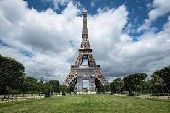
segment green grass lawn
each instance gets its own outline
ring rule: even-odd
[[[0,103],[0,113],[170,113],[170,101],[157,100],[153,100],[143,99],[132,97],[125,97],[106,95],[75,95],[73,96],[54,96],[50,98],[41,99],[37,100],[29,100],[21,102]]]

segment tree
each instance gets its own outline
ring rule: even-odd
[[[9,93],[10,90],[19,90],[20,87],[19,87],[22,81],[22,80],[24,73],[25,68],[24,68],[23,64],[22,64],[14,59],[13,59],[9,57],[4,57],[0,55],[0,94],[4,94],[4,95]]]
[[[161,92],[160,93],[166,93],[169,94],[170,93],[170,66],[167,67],[164,67],[163,69],[158,70],[153,73],[152,77],[153,77],[153,80],[155,80],[156,78],[160,79],[160,82],[158,81],[157,82],[155,81],[155,83],[159,82],[160,83],[159,85],[163,85],[161,86],[161,89],[160,89],[160,86],[159,86],[159,88],[158,88],[158,85],[156,86],[156,84],[155,85],[158,89],[157,90],[161,90]],[[161,82],[161,83],[160,83]]]
[[[57,80],[50,80],[49,82],[52,87],[52,92],[57,93],[61,92],[60,91],[59,86],[59,81]]]
[[[110,84],[111,94],[112,96],[115,92],[116,94],[115,88],[116,90],[114,82],[111,82]]]
[[[23,97],[25,93],[26,94],[29,90],[29,85],[27,81],[26,80],[26,76],[23,76],[22,81],[20,88],[21,92],[23,95]]]
[[[118,93],[122,93],[124,85],[124,81],[120,78],[117,78],[113,80],[113,81],[115,88],[115,92]]]
[[[106,92],[112,91],[111,90],[110,84],[106,84],[105,83],[104,88]]]
[[[44,91],[45,97],[50,97],[52,93],[52,87],[50,83],[49,82],[45,82],[43,85],[44,87]]]
[[[69,90],[67,86],[62,84],[60,84],[60,90],[62,94],[63,95],[65,95],[68,91],[69,93],[68,89]]]
[[[28,76],[29,77],[26,77],[25,81],[28,85],[29,92],[32,94],[35,93],[37,93],[37,79],[36,79],[32,77]]]
[[[124,82],[126,90],[129,91],[129,96],[133,96],[134,94],[135,91],[136,93],[142,91],[143,86],[142,88],[143,84],[143,83],[145,79],[147,76],[145,73],[134,73],[136,74],[132,74],[124,78]]]
[[[150,93],[151,91],[151,81],[152,80],[148,79],[143,82],[143,87],[142,85],[143,88],[142,93]]]
[[[163,93],[163,88],[164,82],[162,78],[157,75],[158,74],[153,73],[153,75],[151,75],[152,79],[151,80],[151,91],[153,95],[159,95]]]
[[[23,78],[23,81],[20,87],[20,90],[24,97],[24,94],[29,93],[34,94],[35,93],[40,95],[40,94],[44,92],[44,90],[43,81],[38,81],[36,78],[25,75]]]
[[[37,82],[37,88],[36,88],[39,95],[40,97],[40,94],[44,92],[44,90],[43,81],[39,80],[41,81]]]

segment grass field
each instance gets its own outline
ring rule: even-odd
[[[132,97],[110,96],[112,95],[75,95],[73,96],[54,96],[50,98],[41,99],[37,100],[29,100],[20,102],[0,103],[0,113],[170,113],[170,101],[166,100],[151,100],[138,98]]]

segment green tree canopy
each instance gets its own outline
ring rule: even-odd
[[[170,66],[166,67],[165,67],[161,69],[154,72],[151,77],[152,77],[151,81],[152,83],[152,92],[155,93],[170,93]]]
[[[22,81],[22,76],[23,78],[25,68],[24,68],[23,64],[22,64],[14,59],[13,59],[9,57],[5,57],[0,55],[0,93],[3,94],[7,94],[9,90],[16,89],[18,89]]]
[[[50,80],[49,82],[52,87],[52,92],[57,93],[61,92],[60,91],[59,86],[60,88],[59,83],[59,81],[57,80]]]
[[[113,83],[115,87],[115,92],[118,93],[122,93],[124,85],[124,81],[120,78],[117,78],[113,80]]]
[[[143,85],[144,81],[147,76],[145,73],[134,73],[136,74],[132,74],[124,78],[124,82],[126,90],[130,91],[129,92],[129,95],[133,95],[132,91],[133,93],[133,91],[137,92],[142,90]]]

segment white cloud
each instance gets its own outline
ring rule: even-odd
[[[127,69],[130,71],[137,71],[152,72],[152,71],[161,67],[166,66],[170,64],[170,46],[169,48],[170,42],[168,42],[170,33],[170,28],[169,23],[170,25],[170,19],[166,25],[164,25],[164,29],[158,33],[155,34],[154,32],[147,32],[143,35],[141,36],[139,41],[136,42],[120,43],[120,51],[117,57],[122,58],[124,62],[125,66],[125,67],[122,66],[123,68],[121,69],[125,70]],[[127,67],[128,65],[130,66],[130,69],[128,69],[129,67]],[[120,64],[117,66],[121,65],[120,66],[122,65]],[[121,63],[123,62],[119,62]],[[119,67],[118,68],[119,70]]]
[[[167,13],[170,12],[170,1],[168,0],[154,0],[153,3],[153,8],[149,13],[149,20],[155,20],[157,17],[162,16]]]
[[[22,62],[25,66],[28,73],[37,78],[44,76],[45,79],[58,79],[63,82],[69,71],[70,65],[75,63],[77,51],[79,47],[81,41],[82,23],[82,18],[76,15],[81,12],[72,2],[68,2],[66,7],[61,14],[56,14],[53,10],[49,9],[43,12],[39,12],[34,9],[28,9],[25,1],[19,0],[13,0],[11,6],[11,0],[4,0],[0,2],[0,39],[9,46],[0,46],[0,54],[13,57]],[[170,64],[170,50],[169,46],[170,41],[169,37],[170,33],[170,20],[164,27],[163,31],[155,34],[151,31],[146,33],[142,36],[138,42],[133,42],[131,38],[128,34],[122,32],[122,30],[127,23],[128,18],[127,17],[128,13],[124,5],[116,9],[110,9],[104,10],[100,9],[100,11],[95,15],[88,15],[89,38],[92,49],[94,49],[94,56],[97,62],[97,64],[101,64],[104,72],[109,73],[114,73],[114,76],[117,76],[121,74],[125,74],[137,72],[150,72],[156,69],[166,65]],[[30,52],[33,56],[29,57],[25,55],[21,52],[22,50]]]
[[[96,16],[90,18],[89,23],[89,37],[91,44],[92,48],[93,48],[96,55],[95,55],[97,59],[102,59],[100,60],[107,58],[107,56],[105,57],[99,57],[103,55],[105,51],[113,49],[116,43],[120,41],[120,37],[122,33],[122,30],[127,21],[127,14],[128,14],[126,10],[125,6],[122,6],[115,10],[112,10],[114,9],[104,12],[101,11],[98,15],[94,15]]]
[[[150,27],[151,23],[157,19],[159,17],[163,16],[168,13],[170,12],[170,0],[154,0],[153,3],[153,7],[152,5],[153,9],[152,8],[148,14],[148,19],[145,19],[144,24],[140,26],[137,30],[139,32],[140,32],[144,30],[148,30],[153,31],[154,29],[152,28],[151,30]],[[151,7],[150,4],[149,2],[149,7]]]
[[[55,79],[63,80],[66,75],[68,69],[69,69],[68,65],[71,65],[66,61],[72,58],[75,53],[73,53],[73,49],[70,43],[70,39],[74,42],[76,47],[78,44],[76,41],[80,41],[81,31],[81,18],[76,16],[79,11],[71,2],[68,4],[66,9],[61,14],[57,14],[50,9],[44,12],[38,12],[33,9],[28,9],[26,2],[22,1],[14,0],[11,7],[10,2],[11,4],[10,0],[6,0],[1,2],[0,7],[0,19],[1,17],[0,32],[1,36],[0,39],[10,47],[0,47],[0,52],[1,54],[13,57],[22,62],[23,62],[26,67],[26,71],[32,75],[36,75],[36,77],[41,76],[48,76],[45,78],[50,79],[49,76],[51,76]],[[31,52],[33,54],[33,58],[29,58],[25,56],[25,55],[21,53],[21,49]],[[15,15],[11,16],[12,11]],[[74,39],[78,39],[76,40],[74,41]]]

